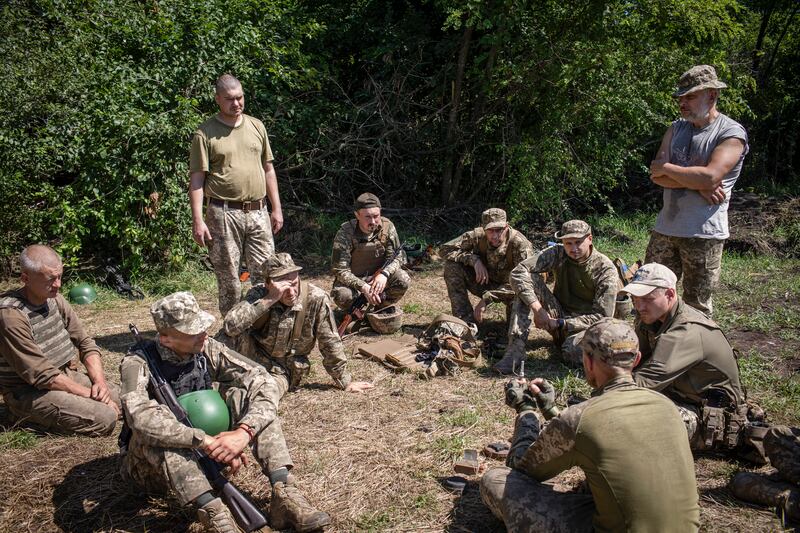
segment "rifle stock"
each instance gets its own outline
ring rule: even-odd
[[[337,328],[337,332],[341,338],[343,336],[347,328],[354,318],[361,319],[364,315],[369,303],[363,294],[359,294],[353,301],[342,321]],[[404,241],[381,266],[370,276],[365,280],[369,283],[385,270],[399,255],[403,250],[405,243]]]
[[[206,455],[202,450],[194,449],[193,452],[211,485],[219,492],[222,499],[230,510],[233,517],[241,529],[249,533],[267,525],[267,520],[265,516],[241,491],[222,474],[223,466]],[[164,378],[156,364],[151,359],[146,350],[141,350],[144,354],[150,373],[150,381],[156,401],[169,408],[178,421],[189,427],[193,427],[186,412],[180,404],[174,392],[169,384]],[[129,328],[138,343],[143,342],[139,332],[134,324],[129,324]]]

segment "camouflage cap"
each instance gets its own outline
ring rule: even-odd
[[[674,97],[678,97],[705,89],[714,88],[718,89],[727,88],[727,85],[719,80],[713,66],[707,65],[698,65],[693,67],[681,75],[679,79],[677,88],[673,95]]]
[[[560,231],[554,234],[555,238],[559,240],[566,239],[582,238],[590,234],[591,234],[591,228],[589,224],[581,220],[570,220],[563,223]]]
[[[605,317],[588,328],[579,344],[582,349],[594,358],[599,358],[608,365],[615,366],[629,367],[633,365],[636,355],[639,350],[639,344],[637,336],[631,326],[625,321],[608,317]]]
[[[262,264],[262,273],[267,281],[295,272],[302,270],[302,267],[296,266],[289,253],[278,253],[271,256]]]
[[[481,224],[484,229],[503,228],[507,225],[507,216],[505,210],[498,208],[489,208],[482,213],[481,218]]]
[[[354,209],[357,211],[364,208],[372,208],[374,207],[381,208],[381,204],[379,198],[375,195],[371,193],[363,193],[357,197],[354,203]]]
[[[176,292],[155,302],[151,306],[150,311],[157,330],[174,329],[182,333],[193,335],[206,331],[215,321],[215,316],[200,309],[199,305],[191,292]]]
[[[667,267],[658,263],[649,263],[640,267],[636,272],[631,280],[620,292],[626,292],[634,296],[644,296],[650,293],[656,288],[676,288],[677,276]]]

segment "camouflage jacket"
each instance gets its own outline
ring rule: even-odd
[[[699,506],[693,459],[682,420],[671,402],[658,393],[636,386],[628,374],[611,379],[603,388],[595,391],[589,400],[568,408],[547,423],[541,431],[535,411],[524,411],[518,415],[507,465],[539,481],[545,481],[576,465],[583,470],[595,503],[594,531],[697,531],[699,526]],[[654,483],[658,488],[658,498],[653,497]]]
[[[148,393],[150,371],[142,353],[129,352],[123,359],[120,365],[121,386],[120,399],[126,420],[141,443],[154,447],[171,448],[192,448],[201,446],[205,435],[203,430],[186,426],[179,422],[166,406],[158,404]],[[212,381],[219,386],[220,393],[231,401],[239,401],[239,409],[232,409],[232,415],[239,413],[239,418],[232,421],[232,427],[241,423],[248,424],[257,434],[277,417],[277,406],[270,398],[280,396],[269,391],[278,385],[264,368],[209,337],[203,351],[207,361],[207,367]],[[164,362],[180,363],[182,359],[174,352],[158,343],[157,348]]]
[[[447,260],[456,262],[473,267],[479,258],[489,273],[490,282],[504,284],[509,282],[509,275],[513,268],[533,254],[532,244],[522,233],[509,227],[509,237],[497,248],[490,246],[482,227],[478,227],[463,234],[459,237],[448,242],[440,247],[440,255]]]
[[[603,254],[593,248],[589,258],[580,264],[569,257],[560,243],[543,250],[519,264],[512,272],[510,277],[511,285],[519,298],[528,306],[538,301],[531,276],[552,271],[555,275],[555,283],[552,293],[564,309],[566,330],[571,333],[583,331],[601,318],[614,316],[617,292],[621,287],[619,276],[612,262]]]
[[[633,374],[638,385],[659,391],[676,401],[700,406],[710,391],[723,391],[734,405],[744,403],[745,397],[740,382],[738,365],[731,346],[717,324],[700,312],[688,305],[678,296],[678,302],[663,321],[648,326],[636,318],[635,330],[639,339],[642,361]]]
[[[279,361],[289,355],[307,356],[317,342],[323,361],[323,366],[339,388],[345,388],[351,381],[351,376],[346,367],[347,361],[333,315],[333,304],[328,295],[320,288],[308,282],[307,287],[309,293],[307,297],[301,296],[293,307],[287,307],[279,302],[270,307],[264,299],[268,291],[262,283],[254,287],[247,294],[244,299],[231,309],[224,318],[224,333],[233,338],[248,333],[254,337],[261,353],[271,359]],[[305,314],[304,323],[297,339],[291,340],[295,319],[302,309],[303,300],[307,300],[308,309]]]
[[[401,244],[398,234],[392,222],[385,217],[381,217],[381,226],[368,236],[359,229],[357,220],[353,219],[342,224],[334,239],[331,264],[336,284],[359,290],[365,285],[364,276],[356,275],[351,268],[353,253],[355,247],[360,244],[374,245],[383,249],[377,266],[394,253]],[[399,256],[384,269],[387,278],[400,268],[405,260],[404,252],[400,252]]]

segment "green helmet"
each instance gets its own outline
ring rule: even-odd
[[[209,435],[214,436],[221,432],[229,430],[230,424],[230,415],[227,406],[218,391],[211,389],[186,393],[179,397],[178,402],[186,411],[192,426],[203,430]]]
[[[81,305],[88,304],[94,301],[98,297],[95,290],[89,283],[81,283],[72,287],[68,295],[70,302]]]

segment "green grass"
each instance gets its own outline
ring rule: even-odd
[[[420,303],[407,303],[402,306],[403,312],[407,314],[421,314],[423,307]]]
[[[35,434],[28,431],[20,430],[8,430],[0,433],[0,451],[4,451],[12,449],[29,449],[35,447],[38,442],[38,438]]]
[[[768,414],[772,422],[796,424],[800,421],[800,381],[785,378],[775,372],[775,359],[766,357],[755,350],[751,350],[746,357],[739,358],[740,375],[741,381],[748,391],[750,399],[755,400]]]
[[[442,419],[445,424],[455,427],[470,427],[476,424],[479,420],[479,416],[476,410],[471,408],[466,408],[442,415]]]
[[[392,526],[392,515],[395,510],[384,510],[362,515],[356,519],[357,531],[375,532],[387,530]]]
[[[464,448],[468,448],[467,443],[467,439],[462,435],[453,435],[451,436],[443,436],[436,439],[433,444],[433,449],[444,461],[453,460],[462,457]]]

